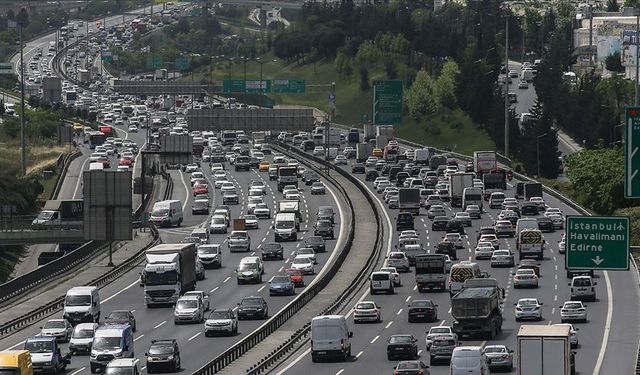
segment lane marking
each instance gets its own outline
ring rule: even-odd
[[[25,340],[21,341],[14,345],[6,349],[5,350],[5,351],[14,349],[15,348],[18,346],[19,346],[25,343]]]
[[[156,329],[160,327],[166,323],[168,321],[164,320],[166,321],[163,321],[155,326],[154,325],[154,329]]]
[[[607,302],[607,312],[603,336],[602,337],[602,341],[596,364],[594,368],[593,375],[597,375],[601,373],[600,372],[606,352],[611,327],[613,308],[613,296],[611,284],[607,270],[603,272],[605,280],[608,301]]]
[[[361,351],[356,355],[356,358],[358,358],[365,352]]]
[[[194,339],[200,335],[202,333],[200,332],[197,333],[188,339],[188,341],[190,341]]]
[[[231,278],[229,275],[223,282],[224,283],[228,282]]]
[[[261,286],[257,291],[258,293],[262,291],[265,287],[265,285]]]
[[[85,370],[86,368],[87,367],[83,367],[71,373],[70,375],[75,375]]]
[[[211,292],[208,293],[212,293],[219,289],[219,286],[216,287],[209,291]]]
[[[403,309],[404,308],[400,308],[396,314],[396,315],[400,315],[402,313]]]
[[[134,342],[140,339],[146,335],[142,334],[133,339]]]
[[[390,321],[385,327],[385,329],[390,327],[393,323],[393,321]]]
[[[345,368],[341,369],[334,375],[339,375],[343,373],[345,370],[343,369]]]
[[[379,338],[380,336],[378,335],[374,337],[370,342],[372,344],[376,342]]]
[[[102,300],[102,302],[106,302],[114,298],[123,292],[129,289],[140,282],[139,277],[138,279],[129,285],[125,287],[126,288],[120,290],[111,296],[108,297]]]

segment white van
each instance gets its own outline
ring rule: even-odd
[[[574,276],[569,284],[570,288],[570,292],[571,300],[583,300],[596,301],[596,295],[595,286],[597,283],[589,276]]]
[[[177,200],[168,200],[164,201],[156,202],[153,207],[150,220],[155,224],[159,226],[171,226],[175,225],[180,226],[183,220],[183,214],[182,205],[181,201]]]
[[[490,372],[486,357],[483,352],[483,346],[462,346],[454,348],[450,364],[450,375],[477,375],[490,374]]]
[[[539,229],[538,224],[538,222],[536,218],[521,218],[517,220],[517,221],[515,230],[518,235],[522,230],[526,229],[537,230]]]
[[[505,194],[501,192],[493,192],[490,197],[489,200],[489,208],[501,208],[505,198]]]
[[[98,170],[104,170],[104,164],[101,162],[93,162],[89,164],[89,171]]]
[[[99,327],[95,332],[91,350],[90,363],[90,369],[91,373],[95,373],[99,370],[103,370],[113,358],[134,358],[134,341],[132,327],[128,324],[113,324]]]
[[[351,356],[351,344],[352,332],[349,331],[345,317],[341,315],[325,315],[313,318],[311,322],[311,352],[312,362],[317,362],[320,358],[327,357],[338,357],[345,361]]]
[[[379,292],[385,292],[389,294],[394,294],[393,279],[393,275],[389,272],[381,271],[377,271],[371,273],[370,280],[370,294],[373,295]]]
[[[451,268],[449,276],[449,283],[450,295],[454,295],[460,291],[463,287],[464,283],[467,279],[476,278],[482,277],[482,273],[478,264],[474,262],[466,261],[462,261],[453,265]]]
[[[80,352],[85,353],[90,353],[95,332],[98,327],[98,323],[81,323],[76,325],[71,336],[69,343],[69,350],[72,355],[75,355]]]
[[[276,242],[283,241],[297,241],[297,232],[296,227],[298,226],[296,214],[292,213],[278,213],[275,218],[274,231],[274,238]]]
[[[63,317],[72,324],[87,322],[93,322],[98,323],[100,318],[100,300],[98,288],[94,286],[84,286],[80,287],[74,287],[68,290],[65,298],[63,312]]]

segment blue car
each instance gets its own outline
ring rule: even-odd
[[[277,295],[295,295],[295,285],[290,276],[286,275],[276,275],[271,279],[269,287],[269,292],[270,296]]]

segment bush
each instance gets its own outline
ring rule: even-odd
[[[619,209],[614,212],[614,216],[625,216],[629,217],[631,225],[630,231],[631,239],[631,246],[640,246],[640,207],[629,207],[627,208]]]

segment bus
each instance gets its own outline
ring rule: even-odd
[[[103,145],[106,140],[106,135],[103,133],[99,131],[94,131],[86,133],[85,134],[85,142],[88,142],[89,144],[90,149],[95,149],[96,145],[97,146]]]

